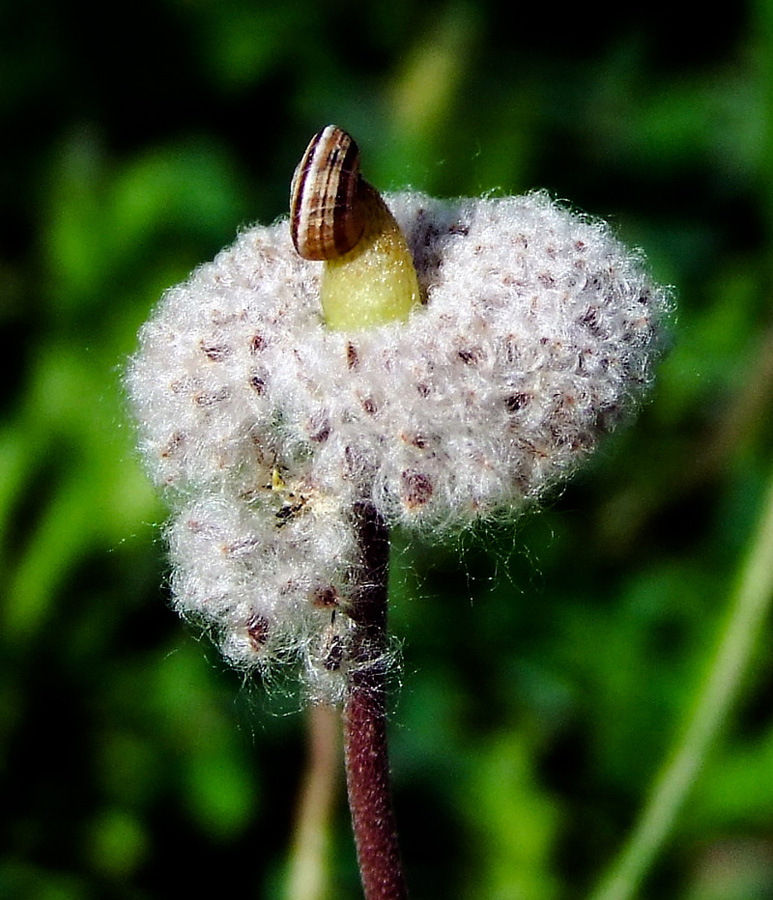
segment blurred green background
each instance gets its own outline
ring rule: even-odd
[[[0,898],[141,900],[193,896],[213,882],[219,893],[274,900],[282,896],[295,800],[304,763],[305,719],[297,697],[245,682],[169,610],[161,529],[165,513],[138,465],[119,381],[138,328],[163,290],[230,241],[240,226],[284,213],[292,170],[311,134],[330,121],[347,128],[361,144],[366,177],[384,190],[410,186],[443,196],[546,188],[583,211],[610,218],[624,240],[645,247],[658,280],[677,286],[679,313],[655,394],[636,423],[615,436],[577,480],[517,525],[439,546],[395,541],[392,629],[403,645],[403,671],[392,705],[392,739],[397,811],[412,896],[418,900],[571,900],[585,896],[623,840],[696,689],[756,523],[773,463],[773,321],[771,314],[773,211],[773,2],[725,4],[717,13],[671,3],[625,4],[611,14],[590,4],[515,6],[502,0],[365,0],[355,6],[329,0],[146,0],[107,9],[77,0],[0,3],[0,319],[5,374],[0,398]],[[737,705],[641,895],[662,900],[760,900],[773,897],[773,655],[767,626]],[[338,798],[332,847],[331,898],[354,900],[360,892],[345,805]]]

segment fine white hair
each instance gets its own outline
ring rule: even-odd
[[[167,293],[143,329],[126,377],[143,455],[153,479],[167,490],[174,512],[168,533],[173,565],[173,597],[180,611],[210,625],[231,662],[249,668],[300,656],[315,694],[335,696],[346,679],[347,587],[358,560],[351,511],[356,500],[370,499],[388,524],[427,531],[460,528],[490,514],[514,515],[574,469],[630,411],[650,385],[670,302],[669,291],[651,282],[640,253],[625,248],[603,223],[576,216],[540,191],[519,197],[441,201],[411,192],[386,197],[413,253],[424,302],[405,321],[343,334],[324,326],[319,299],[320,264],[302,260],[293,249],[286,220],[242,231],[234,244]]]

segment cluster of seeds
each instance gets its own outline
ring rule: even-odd
[[[128,387],[139,427],[141,449],[155,481],[167,489],[175,514],[169,530],[175,602],[181,611],[209,624],[232,662],[250,668],[285,658],[300,659],[317,694],[334,694],[345,681],[350,620],[346,608],[358,559],[351,512],[357,500],[371,500],[389,525],[429,531],[456,529],[495,513],[513,515],[574,469],[635,404],[650,383],[670,296],[646,275],[640,256],[622,246],[603,223],[580,219],[539,192],[516,198],[442,201],[407,193],[386,198],[414,256],[423,303],[404,321],[344,333],[326,328],[319,306],[319,265],[298,257],[286,221],[244,230],[233,245],[167,293],[140,335],[140,346],[128,371]]]

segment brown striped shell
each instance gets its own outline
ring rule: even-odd
[[[311,140],[294,174],[291,187],[290,218],[292,240],[300,257],[313,260],[333,259],[342,256],[355,246],[363,233],[365,222],[363,206],[358,199],[360,180],[360,159],[357,144],[346,132],[334,125],[328,125]]]

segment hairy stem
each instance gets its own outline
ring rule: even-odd
[[[662,847],[681,807],[700,770],[738,692],[773,597],[773,483],[772,479],[761,519],[748,556],[740,571],[731,599],[729,613],[707,672],[680,736],[657,778],[640,818],[628,841],[590,900],[632,900],[643,878]]]
[[[362,556],[362,566],[351,614],[358,627],[357,645],[354,651],[354,667],[344,707],[344,739],[347,788],[360,870],[366,900],[406,900],[407,893],[400,856],[391,797],[387,741],[386,702],[386,639],[389,538],[385,523],[371,503],[363,502],[356,507],[357,525]]]

